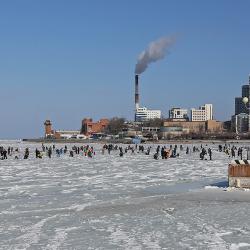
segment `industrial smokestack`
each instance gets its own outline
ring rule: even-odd
[[[137,110],[139,107],[139,75],[136,74],[135,77],[135,109]]]

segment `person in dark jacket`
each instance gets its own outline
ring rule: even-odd
[[[24,155],[24,159],[28,159],[29,155],[29,149],[27,148],[26,147]]]

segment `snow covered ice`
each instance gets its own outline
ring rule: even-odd
[[[55,154],[50,158],[35,159],[35,147],[41,148],[41,144],[29,143],[14,141],[0,141],[0,145],[19,147],[23,153],[26,146],[30,148],[31,154],[28,160],[11,158],[0,161],[0,249],[177,249],[250,249],[250,192],[227,188],[227,167],[230,160],[226,154],[217,151],[218,144],[209,144],[213,151],[213,161],[200,161],[198,152],[186,155],[185,150],[181,152],[179,158],[153,160],[153,154],[157,145],[152,145],[151,155],[146,155],[141,153],[133,155],[129,152],[120,158],[118,150],[101,155],[102,144],[93,144],[96,154],[92,159],[79,155],[70,158],[67,154],[57,158]],[[57,143],[58,148],[65,146]],[[191,148],[193,144],[187,144]]]

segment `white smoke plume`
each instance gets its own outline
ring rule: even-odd
[[[168,52],[168,48],[172,46],[170,45],[173,45],[175,41],[175,38],[173,37],[163,37],[159,39],[150,43],[148,47],[139,55],[135,69],[135,74],[140,74],[144,72],[147,68],[150,63],[155,62],[161,59],[163,59]]]

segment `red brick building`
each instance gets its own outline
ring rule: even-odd
[[[82,120],[82,124],[81,133],[85,135],[89,135],[95,133],[99,133],[104,132],[105,128],[108,126],[109,120],[107,119],[100,119],[99,121],[95,122],[90,118],[86,118]]]

